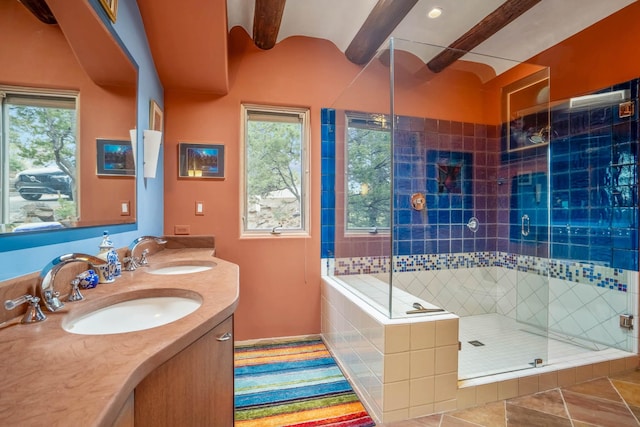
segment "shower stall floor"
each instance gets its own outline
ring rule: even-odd
[[[461,343],[461,350],[459,356],[458,376],[460,380],[482,377],[512,371],[516,372],[527,369],[533,368],[535,359],[542,359],[543,365],[570,364],[578,365],[582,362],[594,363],[629,356],[631,353],[602,346],[602,349],[596,350],[562,340],[549,338],[533,330],[527,331],[526,326],[510,318],[497,314],[485,314],[460,318],[459,339]]]

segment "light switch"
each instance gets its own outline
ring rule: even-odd
[[[201,201],[196,201],[195,214],[200,216],[204,215],[204,203]]]
[[[129,216],[130,214],[130,205],[128,200],[123,200],[125,201],[120,201],[121,207],[121,211],[120,215],[123,216]]]

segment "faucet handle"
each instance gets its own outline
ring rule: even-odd
[[[12,300],[6,300],[4,304],[6,310],[11,310],[20,305],[25,303],[29,303],[30,305],[22,319],[20,323],[32,323],[37,322],[44,321],[46,318],[39,305],[40,298],[28,294],[22,296]]]
[[[140,259],[138,262],[138,265],[141,266],[147,266],[148,264],[147,255],[149,252],[149,250],[148,249],[144,249],[141,254]]]
[[[72,289],[70,294],[68,295],[67,300],[69,302],[73,302],[83,300],[84,298],[79,289],[80,279],[81,278],[77,277],[70,281],[72,282],[71,283]]]

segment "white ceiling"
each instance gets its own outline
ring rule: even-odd
[[[631,0],[543,0],[538,4],[477,47],[472,52],[488,56],[481,61],[493,67],[498,75],[516,63],[502,60],[524,61],[554,45],[635,1]],[[402,43],[401,49],[408,50],[427,62],[441,50],[426,45],[447,46],[500,6],[505,0],[420,0],[391,34],[394,38],[407,40],[415,43]],[[296,35],[327,39],[334,43],[341,52],[345,51],[378,0],[287,0],[277,41]],[[228,26],[229,30],[235,26],[242,26],[248,34],[252,35],[255,0],[227,0]],[[439,19],[428,19],[425,14],[435,6],[443,8],[443,13]],[[479,56],[474,55],[473,60],[480,61]]]

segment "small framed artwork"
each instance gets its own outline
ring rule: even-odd
[[[179,143],[179,177],[190,178],[224,178],[224,145],[214,144],[203,144]]]
[[[150,130],[163,131],[163,113],[156,101],[152,100],[150,102]]]
[[[135,165],[131,143],[129,140],[119,140],[97,139],[97,175],[114,175],[135,176]]]
[[[100,0],[100,2],[103,8],[106,12],[110,19],[112,23],[116,23],[117,10],[118,0]]]

